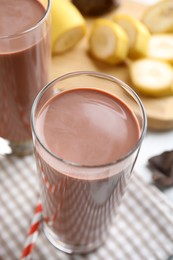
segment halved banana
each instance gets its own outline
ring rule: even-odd
[[[148,51],[147,55],[148,57],[157,59],[170,62],[171,63],[173,63],[173,34],[154,34],[156,35],[152,35],[150,38],[148,46]]]
[[[138,58],[143,57],[146,55],[148,46],[148,41],[150,37],[150,34],[146,26],[137,19],[132,17],[132,16],[125,14],[117,14],[113,17],[113,21],[121,26],[126,32],[129,38],[130,44],[129,57],[132,58]]]
[[[128,52],[129,48],[129,41],[127,35],[121,27],[113,22],[109,20],[105,19],[97,19],[93,25],[91,29],[91,30],[89,38],[89,49],[91,53],[94,57],[98,59],[106,62],[110,64],[116,64],[121,62],[125,60],[127,57]]]
[[[66,51],[75,46],[81,39],[85,34],[86,32],[86,22],[85,20],[78,10],[71,2],[63,0],[52,0],[51,12],[52,18],[52,29],[51,33],[52,43],[52,53],[61,53]]]
[[[130,63],[129,68],[129,72],[132,83],[137,91],[143,94],[149,95],[154,97],[165,96],[173,94],[173,67],[168,63],[157,60],[145,58],[144,59],[140,59]]]
[[[148,28],[151,33],[156,33],[173,32],[173,0],[163,0],[165,1],[160,1],[157,3],[153,5],[148,7],[145,11],[141,20]]]

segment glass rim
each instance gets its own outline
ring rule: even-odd
[[[36,24],[25,30],[19,33],[9,35],[1,36],[0,35],[0,40],[11,39],[12,39],[24,36],[26,34],[33,31],[41,25],[39,24],[42,24],[46,19],[50,11],[51,7],[51,0],[47,0],[48,4],[48,5],[43,16]]]
[[[67,165],[80,168],[100,168],[112,166],[117,164],[121,162],[129,157],[139,148],[145,135],[147,128],[147,118],[145,110],[143,104],[141,100],[135,91],[124,82],[114,76],[106,74],[106,73],[91,71],[77,71],[73,72],[67,73],[54,79],[44,86],[42,90],[39,92],[34,101],[32,106],[31,113],[31,126],[34,136],[43,149],[51,156],[55,158],[57,160]],[[140,136],[135,146],[126,154],[120,158],[109,163],[96,165],[89,165],[81,164],[66,160],[52,152],[40,139],[37,130],[36,132],[35,121],[35,114],[37,106],[38,103],[44,94],[54,83],[59,82],[70,77],[74,77],[76,76],[90,76],[102,78],[116,83],[122,86],[126,90],[133,94],[137,101],[141,109],[143,118],[143,125],[141,129]]]

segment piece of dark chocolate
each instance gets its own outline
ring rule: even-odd
[[[169,187],[173,186],[173,150],[171,151],[167,151],[153,157],[152,157],[148,160],[150,168],[151,168],[152,172],[153,183],[161,189],[169,188]]]
[[[102,15],[103,14],[115,8],[120,5],[119,4],[120,0],[72,0],[72,2],[79,10],[83,15],[92,16]]]

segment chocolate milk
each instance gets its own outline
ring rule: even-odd
[[[48,81],[48,68],[50,52],[49,45],[49,32],[45,30],[41,33],[41,28],[29,31],[22,34],[21,33],[28,30],[37,24],[44,16],[46,11],[42,5],[36,0],[1,0],[0,3],[0,136],[8,140],[13,143],[21,143],[31,139],[30,120],[30,114],[31,106],[36,95],[39,91]]]
[[[134,158],[124,160],[123,162],[117,163],[115,172],[113,166],[107,165],[116,161],[128,154],[135,146],[139,139],[140,132],[137,120],[132,112],[127,105],[117,98],[112,95],[100,90],[88,89],[76,89],[63,92],[47,102],[38,115],[36,119],[36,130],[39,134],[41,142],[52,152],[58,157],[66,161],[87,167],[73,167],[71,171],[65,169],[60,171],[57,165],[53,164],[50,158],[48,159],[37,151],[40,184],[43,201],[43,206],[47,232],[53,236],[57,236],[60,241],[75,247],[88,247],[91,249],[99,245],[104,240],[118,205],[125,190],[126,184],[132,170]],[[106,165],[105,167],[95,167],[93,166]]]

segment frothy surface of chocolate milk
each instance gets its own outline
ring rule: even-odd
[[[107,233],[117,210],[133,167],[137,152],[127,158],[122,162],[105,167],[91,168],[86,167],[61,166],[59,169],[59,162],[53,164],[50,155],[49,158],[36,141],[36,153],[38,165],[39,177],[43,207],[45,233],[56,240],[82,252],[86,252],[96,248],[106,239]],[[63,92],[48,101],[39,113],[36,119],[36,130],[42,143],[52,152],[63,159],[83,165],[101,165],[110,163],[126,155],[138,143],[140,132],[137,120],[127,105],[114,96],[99,90],[89,89],[76,89]]]
[[[30,112],[33,101],[39,91],[48,81],[48,71],[50,51],[49,44],[49,33],[41,27],[30,32],[21,34],[23,32],[30,29],[34,26],[44,17],[46,10],[37,0],[1,0],[0,3],[0,101],[0,136],[14,143],[21,143],[31,139],[30,120]]]

